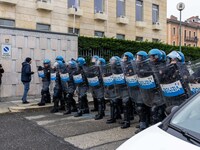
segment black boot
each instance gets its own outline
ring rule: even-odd
[[[49,92],[48,92],[46,96],[46,101],[44,102],[48,103],[51,103],[51,96]]]
[[[91,111],[93,112],[98,111],[98,107],[99,109],[98,104],[98,99],[97,98],[93,98],[94,106],[94,107]]]
[[[63,115],[71,114],[71,102],[69,98],[67,97],[66,96],[65,103],[65,108],[66,112],[62,114],[65,114]]]
[[[79,97],[78,100],[78,108],[79,106],[78,111],[74,116],[74,117],[78,117],[82,116],[83,112],[82,113],[83,109],[83,97]]]
[[[65,111],[65,103],[64,98],[61,98],[60,101],[60,105],[59,110],[61,110]]]
[[[53,101],[54,103],[53,110],[52,108],[51,113],[55,113],[59,111],[59,99],[55,98]]]
[[[116,105],[115,107],[114,102],[111,102],[110,107],[111,118],[106,121],[107,124],[115,123],[116,122],[115,113],[116,107],[115,109]]]
[[[123,103],[123,107],[124,117],[124,124],[120,127],[123,129],[130,127],[130,101]]]
[[[74,117],[78,117],[82,116],[82,110],[78,110],[78,111],[74,116]]]
[[[42,95],[41,100],[38,104],[38,106],[44,106],[45,104],[45,97],[46,96]]]
[[[89,113],[89,109],[87,96],[86,94],[85,96],[83,96],[82,100],[83,98],[83,112],[81,113],[85,114],[88,114]]]
[[[95,120],[100,120],[101,119],[105,116],[104,109],[104,103],[105,105],[104,99],[101,99],[97,102],[99,103],[98,106],[99,106],[98,110],[98,114],[95,116]]]
[[[77,112],[77,109],[76,102],[73,98],[72,96],[72,110],[70,111],[75,112]]]

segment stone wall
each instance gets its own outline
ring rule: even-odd
[[[1,97],[13,97],[22,95],[23,91],[23,86],[21,82],[21,64],[27,56],[32,58],[32,69],[35,73],[32,78],[31,85],[29,93],[31,95],[35,95],[40,94],[41,86],[41,82],[38,77],[37,72],[36,65],[42,65],[42,61],[47,58],[54,62],[57,55],[62,55],[66,60],[70,60],[70,58],[77,58],[78,52],[78,40],[77,36],[70,35],[66,34],[46,32],[42,32],[31,30],[27,30],[7,28],[2,28],[1,26],[0,31],[0,45],[5,44],[11,44],[11,57],[6,58],[2,57],[2,53],[0,53],[0,62],[4,68],[5,72],[2,79],[1,93]],[[2,52],[2,47],[1,50]]]

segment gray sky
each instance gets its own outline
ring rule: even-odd
[[[178,17],[178,21],[179,20],[179,16],[180,14],[178,10],[176,9],[176,5],[180,2],[186,3],[185,4],[185,8],[182,12],[182,20],[186,20],[186,19],[191,17],[192,16],[199,16],[200,18],[200,0],[167,0],[167,16],[169,19],[170,15],[174,15],[174,16]]]

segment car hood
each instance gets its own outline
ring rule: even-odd
[[[200,147],[198,147],[194,145],[184,141],[172,135],[171,135],[158,127],[161,123],[159,123],[155,125],[150,127],[134,136],[121,145],[117,150],[158,150],[200,150]]]

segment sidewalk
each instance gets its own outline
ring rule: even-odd
[[[51,108],[53,105],[53,103],[49,104],[47,104],[44,106],[38,106],[37,103],[41,100],[39,99],[32,99],[28,100],[31,103],[27,104],[22,104],[22,101],[21,100],[9,101],[4,102],[0,102],[0,114],[13,112],[17,112],[32,111],[40,109],[49,108]]]
[[[32,98],[27,101],[31,102],[28,104],[22,104],[22,101],[21,100],[5,101],[0,102],[0,114],[16,112],[21,112],[34,111],[38,111],[46,109],[51,109],[53,105],[53,103],[47,104],[44,106],[40,106],[36,105],[40,102],[40,99],[38,98]],[[89,103],[93,101],[91,94],[88,94],[88,99]],[[78,97],[75,97],[74,98],[77,102]]]

